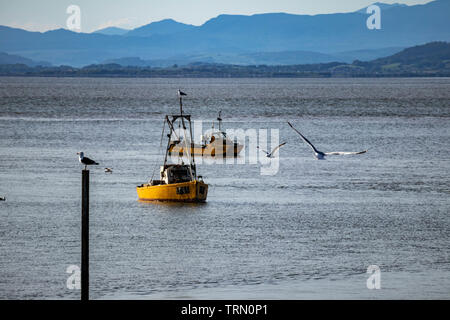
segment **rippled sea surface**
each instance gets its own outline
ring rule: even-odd
[[[366,298],[408,299],[425,298],[450,299],[450,79],[120,79],[0,78],[0,195],[8,199],[0,204],[0,299],[79,299],[80,291],[67,289],[67,266],[80,264],[80,191],[81,169],[76,153],[80,151],[100,162],[99,168],[91,168],[90,251],[90,274],[91,298],[160,299],[208,298],[225,299],[265,298],[269,299]],[[227,129],[279,129],[279,142],[288,142],[280,149],[279,170],[275,175],[261,175],[260,155],[243,154],[246,164],[200,163],[198,170],[210,187],[206,204],[191,205],[138,202],[135,187],[147,181],[162,160],[159,150],[163,115],[178,112],[177,88],[189,93],[184,102],[185,112],[202,121],[203,130],[208,130],[220,109]],[[310,149],[287,124],[288,119],[322,151],[355,151],[370,149],[365,155],[329,157],[325,162],[315,160]],[[366,286],[368,265],[378,265],[381,271],[381,290],[369,290]],[[103,167],[113,167],[113,174],[104,174]]]

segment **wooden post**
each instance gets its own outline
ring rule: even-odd
[[[85,301],[89,300],[89,170],[84,169],[82,172],[82,207],[81,222],[82,226],[81,231],[81,300]]]

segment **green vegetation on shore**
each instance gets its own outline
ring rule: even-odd
[[[337,62],[313,64],[272,66],[264,65],[251,65],[247,66],[223,64],[195,63],[184,66],[173,65],[172,67],[161,68],[153,67],[122,66],[118,64],[96,64],[78,68],[67,66],[52,67],[48,66],[37,66],[33,67],[22,64],[6,64],[0,65],[0,76],[45,76],[68,77],[220,77],[224,78],[241,77],[397,77],[432,76],[445,77],[450,76],[450,43],[444,42],[433,42],[424,45],[408,48],[391,56],[366,62],[356,61],[350,64]]]

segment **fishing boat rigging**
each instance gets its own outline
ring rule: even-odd
[[[202,177],[197,174],[197,170],[195,162],[195,154],[189,151],[193,148],[192,135],[191,115],[183,114],[182,96],[187,95],[179,90],[178,91],[180,106],[180,114],[170,115],[166,115],[164,120],[163,133],[166,125],[169,127],[169,133],[167,134],[168,140],[163,164],[160,168],[160,180],[153,180],[153,175],[150,182],[137,187],[137,192],[139,200],[148,201],[171,201],[194,202],[202,202],[206,201],[208,189],[208,185],[204,182]],[[173,143],[172,138],[173,134],[181,144],[181,137],[177,134],[175,129],[177,122],[183,129],[184,138],[183,142],[186,153],[188,164],[184,164],[183,155],[179,155],[177,164],[169,163],[170,148]]]

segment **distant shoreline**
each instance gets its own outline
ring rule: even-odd
[[[132,76],[85,76],[87,75],[79,76],[72,76],[50,75],[1,75],[0,73],[0,77],[7,78],[19,77],[36,78],[95,78],[126,79],[190,79],[188,78],[195,79],[359,79],[392,78],[450,78],[450,75],[436,76],[423,75],[417,76],[418,75],[412,76],[403,75],[395,76],[357,76],[335,77],[323,77],[319,76],[303,77],[289,77],[285,76],[273,77],[264,76],[258,77],[248,77],[244,76],[240,77],[228,77],[206,76],[182,76],[178,77],[170,76],[156,76],[148,77],[140,76],[142,77]]]
[[[408,48],[391,56],[370,61],[363,61],[355,60],[351,64],[339,61],[324,63],[284,65],[243,65],[197,62],[186,65],[176,65],[161,67],[122,65],[117,63],[99,64],[93,64],[82,67],[73,67],[68,65],[52,66],[32,66],[21,63],[6,63],[0,64],[0,76],[28,76],[51,77],[99,77],[122,78],[369,78],[418,77],[450,77],[450,43],[444,42],[432,42],[424,45]],[[8,54],[4,55],[11,58]]]
[[[281,74],[279,75],[269,75],[265,74],[261,75],[212,75],[208,74],[202,75],[182,74],[178,75],[163,75],[159,74],[151,75],[134,75],[112,74],[30,74],[10,73],[6,74],[0,73],[0,77],[18,77],[41,78],[120,78],[127,79],[139,78],[143,79],[150,78],[174,79],[191,78],[205,79],[209,78],[226,79],[242,79],[246,78],[251,79],[292,79],[297,78],[302,79],[336,79],[343,78],[341,79],[368,78],[446,78],[450,77],[450,73],[446,74],[390,74],[382,75],[378,74],[350,75],[328,75],[320,74],[298,75]]]

